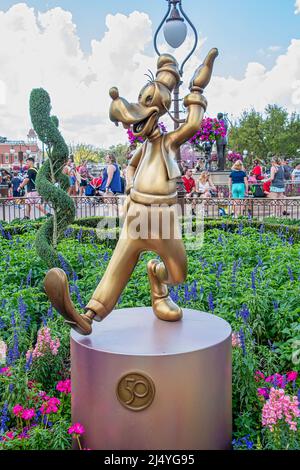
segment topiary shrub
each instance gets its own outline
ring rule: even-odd
[[[36,187],[39,193],[46,202],[50,203],[54,210],[54,215],[39,229],[36,239],[36,249],[38,254],[45,262],[49,268],[60,266],[59,256],[56,250],[58,242],[63,235],[65,230],[75,219],[75,206],[73,201],[66,192],[69,186],[69,178],[61,172],[68,158],[68,148],[58,128],[59,124],[57,117],[50,115],[51,111],[51,103],[49,94],[44,89],[40,88],[32,90],[30,98],[30,113],[33,126],[39,138],[46,146],[48,158],[39,171],[36,180]]]

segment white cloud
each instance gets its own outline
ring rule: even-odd
[[[300,0],[296,0],[295,5],[295,14],[300,14]]]
[[[268,50],[271,52],[277,52],[281,50],[281,46],[275,45],[273,46],[269,46]]]
[[[217,113],[218,109],[224,110],[234,115],[238,115],[244,110],[253,107],[261,112],[266,105],[276,103],[285,107],[291,111],[294,110],[299,103],[300,83],[300,40],[293,39],[285,54],[283,54],[278,57],[274,66],[271,70],[267,70],[264,66],[258,63],[249,63],[243,79],[238,80],[231,77],[226,79],[221,77],[214,77],[207,91],[207,96],[210,105],[209,112]]]
[[[6,102],[6,83],[5,85],[4,81],[0,80],[0,105],[4,105]]]
[[[84,142],[106,146],[126,140],[126,134],[122,127],[117,128],[109,121],[108,112],[110,101],[108,93],[110,86],[119,86],[120,94],[129,100],[136,100],[140,88],[145,82],[144,73],[149,69],[155,72],[156,58],[154,54],[150,55],[146,51],[153,38],[152,24],[147,14],[136,11],[127,16],[120,14],[106,16],[107,30],[103,37],[93,40],[90,55],[85,55],[80,46],[80,40],[71,13],[56,7],[41,14],[23,3],[15,5],[6,12],[0,11],[0,121],[1,133],[9,138],[24,138],[30,126],[29,109],[28,102],[31,88],[42,86],[48,91],[52,99],[53,111],[60,118],[63,135],[70,142]],[[261,110],[269,103],[278,103],[292,110],[300,103],[300,40],[293,39],[286,53],[278,57],[275,66],[269,71],[260,63],[249,63],[243,79],[239,80],[232,77],[214,76],[205,94],[209,101],[208,113],[213,115],[222,110],[238,116],[246,108],[254,107]],[[187,91],[187,85],[191,76],[203,57],[203,45],[206,40],[202,38],[196,52],[186,66],[184,78],[183,92]],[[188,39],[176,55],[179,60],[183,58],[191,44]]]

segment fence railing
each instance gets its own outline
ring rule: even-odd
[[[243,200],[235,200],[225,197],[221,197],[207,199],[182,197],[178,201],[180,206],[186,210],[197,209],[207,218],[220,218],[226,216],[244,216],[256,218],[262,220],[268,217],[282,217],[300,220],[300,198],[291,197],[289,198],[284,197],[280,199],[258,198],[247,198]],[[37,198],[30,198],[29,202],[26,198],[2,198],[0,201],[0,221],[11,222],[18,219],[23,219],[28,215],[30,219],[35,220],[45,215],[45,213],[51,214],[54,212],[49,205]],[[104,216],[111,216],[118,217],[121,213],[125,198],[124,196],[104,197],[73,197],[76,209],[76,219],[85,217]]]

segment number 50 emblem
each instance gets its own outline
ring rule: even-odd
[[[116,393],[117,393],[117,397],[121,404],[126,408],[135,411],[140,411],[145,409],[150,406],[153,401],[155,394],[155,387],[152,379],[148,376],[144,374],[136,372],[128,373],[121,377],[118,383]]]

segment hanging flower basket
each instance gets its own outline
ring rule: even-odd
[[[243,161],[243,157],[240,153],[231,151],[229,151],[227,157],[228,161],[235,163],[237,161]]]
[[[197,148],[201,148],[203,143],[208,142],[215,143],[219,139],[226,136],[226,129],[223,122],[216,119],[210,118],[208,117],[203,119],[200,128],[197,133],[188,141]]]

